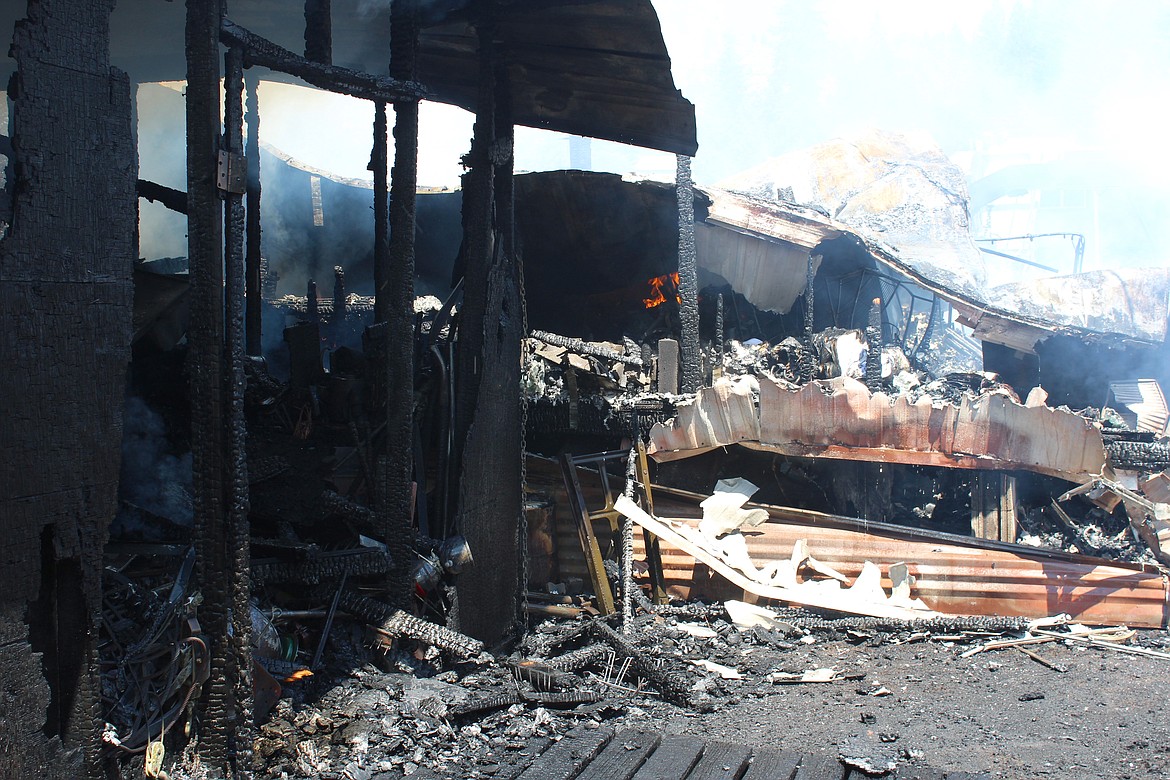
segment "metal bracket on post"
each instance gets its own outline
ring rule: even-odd
[[[247,165],[245,157],[241,154],[233,153],[222,149],[218,154],[217,175],[217,188],[221,191],[234,194],[245,194],[247,187]]]

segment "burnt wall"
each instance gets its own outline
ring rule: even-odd
[[[94,658],[102,547],[116,500],[124,377],[130,342],[134,246],[136,157],[132,143],[130,89],[127,76],[109,66],[109,18],[115,0],[28,0],[27,18],[17,24],[11,51],[18,68],[10,87],[15,173],[14,219],[10,232],[0,243],[0,364],[5,365],[4,422],[0,427],[0,515],[4,528],[0,570],[0,777],[73,778],[97,775],[95,742],[100,725]]]

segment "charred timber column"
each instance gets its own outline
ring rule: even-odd
[[[456,516],[459,533],[464,534],[476,555],[476,565],[459,576],[458,586],[459,629],[491,644],[499,639],[513,626],[519,566],[516,537],[522,505],[520,494],[520,356],[522,318],[517,261],[512,250],[511,207],[512,135],[506,71],[499,62],[494,39],[494,2],[479,4],[479,87],[473,147],[467,158],[472,167],[464,177],[464,305],[460,317],[456,398],[457,408],[456,439],[461,449],[457,472],[461,475]]]
[[[247,165],[246,232],[246,321],[247,355],[258,356],[262,355],[262,317],[263,295],[261,287],[261,230],[260,213],[261,191],[259,147],[259,116],[258,93],[259,78],[250,70],[245,77],[247,93],[247,140],[245,152]]]
[[[251,647],[249,489],[247,474],[244,407],[244,314],[245,292],[244,246],[245,236],[244,193],[247,188],[234,186],[230,176],[224,199],[225,248],[226,349],[228,426],[226,447],[227,513],[230,571],[228,575],[231,609],[230,648],[227,661],[229,678],[234,684],[232,707],[232,729],[235,747],[236,778],[251,778],[252,760],[252,702]],[[224,144],[230,168],[243,160],[243,51],[233,46],[225,56]]]
[[[201,735],[202,759],[217,772],[226,767],[231,724],[227,721],[235,691],[229,677],[227,643],[230,587],[228,577],[233,562],[228,553],[224,474],[225,434],[224,385],[224,322],[222,252],[223,209],[217,187],[218,154],[220,150],[220,92],[219,31],[222,8],[219,0],[188,0],[186,27],[187,82],[186,96],[188,209],[188,249],[191,279],[188,362],[190,377],[194,490],[194,536],[197,553],[197,578],[204,601],[198,617],[211,645],[211,677],[201,701],[203,731]]]
[[[381,478],[382,490],[380,515],[387,526],[384,532],[392,553],[401,561],[411,556],[407,541],[412,522],[413,410],[414,388],[414,271],[415,197],[417,186],[418,101],[395,102],[394,160],[389,193],[389,244],[379,281],[378,296],[380,322],[384,322],[383,347],[386,395],[387,445]],[[392,6],[390,75],[399,80],[414,80],[416,73],[418,27],[416,18],[398,2]],[[405,566],[397,570],[400,579],[394,584],[402,601],[409,598]],[[381,110],[379,137],[385,137],[384,106]]]
[[[4,381],[5,414],[0,435],[0,777],[57,780],[103,777],[99,737],[103,716],[96,656],[97,622],[101,612],[102,556],[108,525],[116,511],[126,367],[130,353],[137,170],[132,130],[131,85],[125,73],[110,67],[109,21],[114,0],[42,0],[27,3],[27,17],[17,22],[10,41],[16,72],[10,82],[13,112],[9,175],[14,207],[11,231],[0,242],[0,363],[9,369]]]
[[[677,154],[676,190],[678,207],[679,247],[678,260],[681,333],[681,390],[685,393],[696,393],[702,383],[702,359],[699,340],[697,273],[697,263],[694,230],[693,185],[691,177],[691,157]]]

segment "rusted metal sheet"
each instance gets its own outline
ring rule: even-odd
[[[749,554],[758,567],[769,561],[788,558],[796,541],[805,538],[814,557],[852,579],[858,575],[865,560],[873,562],[885,573],[891,564],[905,562],[916,581],[911,593],[933,609],[946,614],[1037,617],[1063,613],[1089,624],[1158,628],[1167,626],[1169,589],[1163,571],[1154,566],[1141,566],[879,523],[872,523],[813,512],[766,506],[771,520],[744,533]],[[663,543],[662,556],[667,589],[671,594],[690,597],[724,598],[741,594],[679,550]],[[654,494],[659,515],[697,522],[702,510],[679,492],[657,489]],[[641,555],[640,540],[635,542],[635,555]],[[883,577],[883,588],[893,586],[887,577]],[[693,502],[702,497],[690,494]]]
[[[934,610],[949,614],[1038,617],[1065,612],[1086,623],[1151,628],[1168,626],[1170,589],[1160,567],[1106,561],[1091,557],[802,510],[750,503],[746,507],[760,506],[769,512],[769,521],[745,532],[748,550],[757,566],[777,558],[788,558],[797,539],[806,539],[815,558],[854,579],[867,559],[887,573],[890,564],[904,562],[917,580],[912,592]],[[744,593],[677,548],[662,543],[661,553],[666,589],[674,597],[742,598]],[[653,485],[655,515],[697,522],[703,514],[698,502],[707,496]],[[565,522],[557,557],[562,578],[587,576],[583,555],[571,524]],[[528,463],[529,482],[564,502],[564,489],[555,462],[530,456]],[[588,500],[599,500],[600,492],[591,479],[583,483]],[[644,541],[635,534],[635,557],[644,561]],[[893,587],[887,575],[883,576],[882,588]]]
[[[912,403],[904,395],[892,399],[883,393],[871,393],[862,383],[846,377],[810,383],[796,390],[767,377],[760,377],[758,422],[754,415],[749,386],[724,380],[701,392],[692,403],[679,405],[676,419],[652,427],[650,452],[657,460],[686,457],[716,446],[740,443],[752,448],[805,457],[818,457],[977,469],[1023,469],[1076,481],[1100,474],[1106,463],[1104,443],[1099,430],[1089,421],[1073,413],[1044,406],[1020,404],[1005,394],[989,393],[954,404],[924,398]]]

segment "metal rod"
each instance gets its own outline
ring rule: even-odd
[[[317,647],[310,665],[310,670],[315,671],[319,668],[319,664],[323,653],[326,642],[330,633],[333,621],[339,602],[342,593],[345,587],[348,574],[347,572],[343,572],[338,588],[331,602]]]

